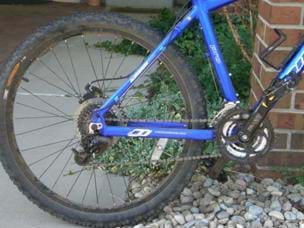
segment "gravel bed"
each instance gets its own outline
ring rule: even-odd
[[[298,185],[286,185],[283,181],[270,179],[265,179],[259,182],[255,181],[253,176],[249,174],[237,174],[229,177],[225,184],[201,175],[197,174],[193,176],[192,181],[183,191],[179,198],[164,208],[163,212],[158,218],[147,224],[137,224],[134,228],[193,228],[222,228],[226,227],[231,228],[256,228],[265,227],[294,228],[304,228],[304,186]]]

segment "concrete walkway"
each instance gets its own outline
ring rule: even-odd
[[[44,212],[34,205],[24,196],[20,193],[15,185],[11,182],[1,165],[0,168],[0,199],[1,203],[0,212],[0,227],[11,228],[21,227],[24,228],[67,228],[78,227],[73,225],[66,223]]]

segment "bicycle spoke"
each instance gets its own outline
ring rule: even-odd
[[[130,51],[132,47],[133,43],[129,46],[129,47],[126,53],[122,59],[116,70],[113,75],[112,78],[115,78],[113,79],[117,78],[117,75],[119,71],[123,65],[127,57],[127,55]],[[111,81],[107,87],[105,91],[108,90],[108,87],[109,89],[113,81],[112,79]]]
[[[90,64],[92,68],[93,73],[97,82],[99,89],[101,89],[100,82],[98,80],[100,78],[98,78],[96,70],[91,57],[89,53],[88,47],[85,40],[84,35],[82,35],[82,38],[85,49],[89,60]]]
[[[126,192],[125,192],[128,198],[128,201],[130,201],[130,196],[128,190],[128,184],[125,176],[123,176],[123,180],[125,187]]]
[[[66,146],[62,149],[61,149],[59,153],[49,165],[39,177],[40,178],[42,178],[45,174],[53,165],[63,153],[66,149],[70,147],[70,143],[76,138],[74,137],[73,137]]]
[[[105,77],[107,77],[110,66],[113,58],[114,50],[112,50],[110,54],[110,56],[106,69],[105,73]],[[117,37],[113,43],[115,44],[117,41]]]
[[[116,202],[115,204],[115,200],[112,187],[109,179],[109,176],[106,172],[106,177],[109,187],[111,194],[112,200],[115,207]]]
[[[72,68],[74,77],[76,81],[77,87],[79,91],[80,96],[82,97],[82,95],[80,87],[78,78],[74,63],[72,57],[70,50],[69,43],[68,45],[68,40],[65,40],[64,42],[66,46],[66,48],[68,52],[68,54]]]
[[[86,197],[87,191],[88,193],[89,186],[93,176],[93,170],[92,170],[88,183],[85,190],[84,194],[82,198],[82,204],[83,204]]]
[[[72,88],[72,89],[77,96],[80,96],[73,85],[73,84],[70,79],[70,78],[64,68],[61,62],[56,54],[52,48],[51,51],[55,58],[57,62],[64,74],[69,83]]]
[[[40,93],[34,92],[33,94],[40,97],[53,97],[66,98],[70,98],[73,97],[67,94],[62,94],[46,93]],[[31,96],[31,94],[30,93],[22,92],[18,92],[17,95],[20,96]]]
[[[15,120],[26,120],[41,119],[51,119],[60,117],[62,116],[26,116],[22,117],[15,117]]]
[[[52,191],[53,190],[59,181],[59,180],[67,166],[71,160],[74,154],[72,150],[71,154],[68,159],[64,165],[64,166],[61,171],[57,178],[52,187]]]
[[[51,68],[43,61],[43,60],[39,59],[38,60],[45,68],[49,70],[50,73],[51,71],[52,75],[53,75],[59,80],[62,82],[69,88],[74,92],[75,92],[73,88],[73,87],[70,86],[66,81],[61,78],[63,77],[61,77]],[[77,92],[75,93],[77,94]],[[77,97],[79,96],[75,96]]]
[[[70,120],[64,120],[66,121],[62,121],[47,125],[37,128],[33,129],[18,133],[16,133],[16,136],[26,135],[27,134],[39,131],[44,129],[49,128],[56,126],[61,125],[65,123],[72,121]]]
[[[68,116],[68,114],[67,114],[61,110],[57,108],[53,105],[43,99],[38,96],[34,94],[30,91],[24,88],[25,87],[20,87],[20,88],[29,93],[33,96],[39,100],[43,103],[48,105],[50,107],[57,111],[65,116]]]
[[[30,167],[35,165],[45,160],[46,159],[51,157],[61,152],[61,150],[59,150],[57,151],[52,153],[34,162],[29,164]]]
[[[20,151],[24,152],[33,150],[42,148],[47,147],[54,145],[55,145],[65,142],[70,141],[70,139],[64,139],[66,140],[61,140],[54,142],[42,145],[37,146],[24,149],[20,149]]]
[[[34,107],[30,105],[25,104],[18,102],[15,103],[17,104],[24,107],[37,111],[47,114],[49,114],[55,116],[59,118],[61,118],[69,120],[72,118],[67,118],[68,115],[61,116],[57,114],[50,112]]]
[[[83,168],[79,173],[71,187],[66,196],[66,198],[70,198],[69,197],[73,189],[77,183],[80,177],[84,170]]]
[[[66,93],[67,94],[71,97],[78,98],[78,97],[73,94],[72,94],[68,91],[52,83],[47,80],[46,80],[31,72],[29,72],[29,74],[38,79],[41,81],[45,82],[47,84],[51,87],[55,88],[61,91]]]
[[[102,76],[103,80],[102,83],[102,87],[105,94],[105,80],[104,82],[105,78],[105,74],[104,65],[103,57],[103,53],[101,48],[96,48],[99,50],[100,58],[101,65],[102,71]],[[103,43],[101,41],[101,38],[99,38],[99,43]]]
[[[99,201],[98,194],[97,186],[96,173],[94,168],[93,171],[94,177],[95,189],[96,199],[97,205],[99,205]]]

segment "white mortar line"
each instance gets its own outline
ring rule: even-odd
[[[273,29],[277,28],[278,29],[304,29],[304,25],[303,27],[302,23],[298,25],[289,25],[275,24],[271,24],[264,19],[261,15],[257,16],[269,27]]]
[[[279,72],[274,69],[270,67],[267,67],[263,61],[262,63],[262,61],[259,57],[257,53],[254,53],[254,55],[262,66],[266,72],[270,72],[277,73]]]
[[[273,149],[272,152],[287,152],[287,151],[291,153],[303,153],[304,151],[304,150],[289,149]]]
[[[282,113],[286,114],[288,113],[293,114],[297,114],[304,115],[304,110],[299,110],[291,108],[292,109],[273,108],[275,109],[272,109],[272,112],[277,113]]]
[[[281,46],[282,47],[278,47],[274,50],[279,51],[292,51],[293,49],[293,47]],[[256,38],[261,42],[265,49],[271,46],[269,45],[257,34],[256,33]]]
[[[303,7],[303,3],[290,3],[292,2],[284,3],[275,3],[268,0],[263,0],[266,2],[270,5],[275,6],[279,6],[283,7],[286,6],[284,7],[288,6]]]
[[[252,73],[258,83],[263,91],[265,90],[264,86],[262,85],[261,81],[255,73],[253,70]]]
[[[255,100],[258,101],[258,99],[254,91],[253,90],[252,88],[251,91],[253,95]]]
[[[287,140],[286,145],[288,150],[292,149],[291,148],[291,139],[292,135],[289,131],[287,134]]]
[[[286,134],[290,133],[293,134],[304,134],[304,130],[287,129],[282,129],[279,128],[275,129],[276,134],[277,133]]]
[[[295,103],[296,95],[295,91],[292,91],[291,96],[291,109],[295,109]]]

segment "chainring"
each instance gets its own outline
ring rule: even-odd
[[[242,164],[247,164],[252,163],[263,156],[271,150],[274,140],[274,133],[273,128],[271,122],[267,119],[265,119],[248,142],[242,142],[239,138],[238,133],[243,127],[250,116],[250,112],[243,110],[239,108],[234,109],[230,110],[219,120],[216,130],[217,136],[216,140],[220,150],[221,154],[227,157],[232,160]]]

